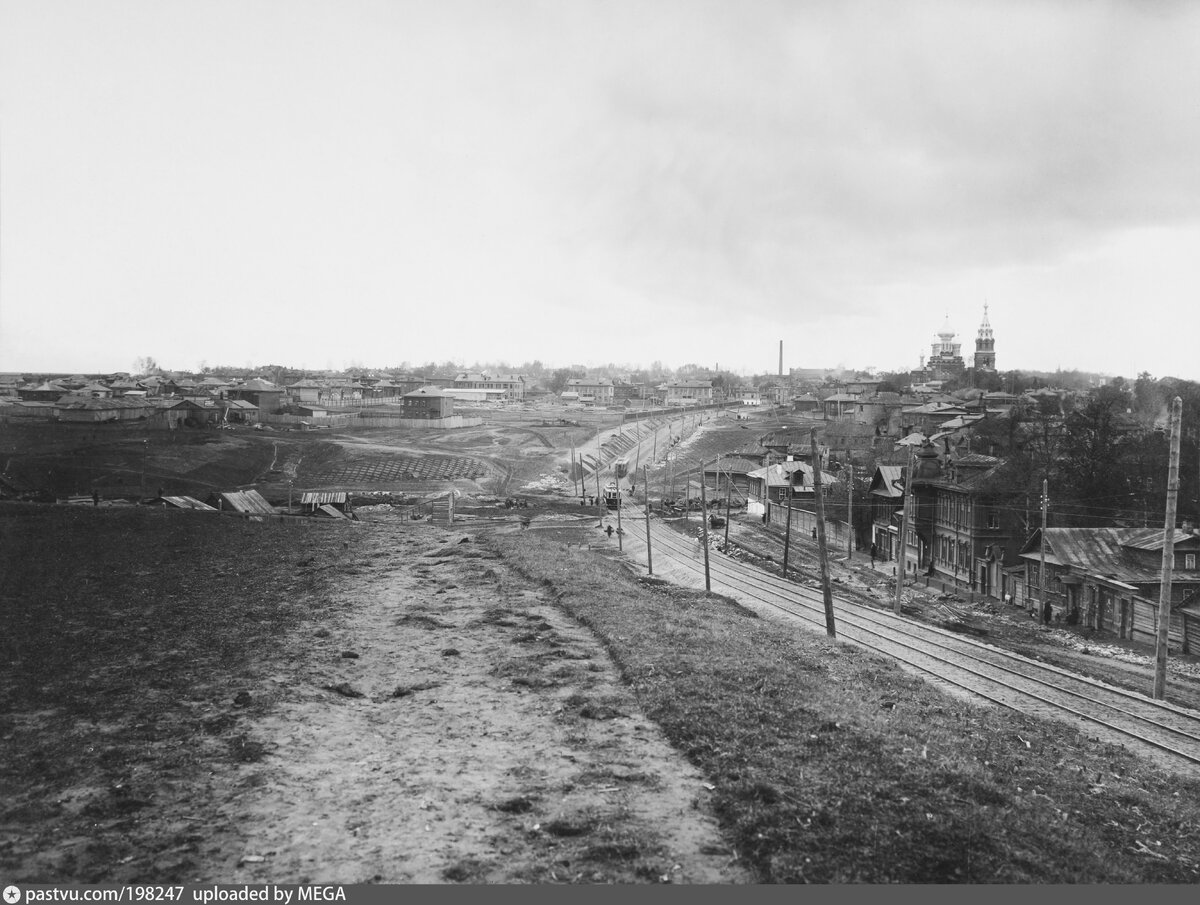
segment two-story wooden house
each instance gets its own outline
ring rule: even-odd
[[[1018,562],[1018,551],[1023,541],[1015,500],[1005,489],[999,470],[1004,466],[1002,460],[981,454],[947,457],[941,478],[930,482],[922,492],[932,495],[930,545],[930,574],[947,582],[1000,599],[1003,593],[1003,569]]]
[[[712,404],[714,397],[714,392],[711,380],[688,379],[671,381],[666,384],[664,403],[668,406],[684,406],[707,405]]]

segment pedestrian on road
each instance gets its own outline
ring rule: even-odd
[[[870,559],[872,568],[876,567],[875,566],[877,557],[878,549],[876,544],[872,543],[870,547]]]
[[[1049,599],[1044,602],[1042,615],[1044,624],[1048,626],[1052,622],[1053,610],[1052,605]]]

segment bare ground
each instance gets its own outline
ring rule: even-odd
[[[558,609],[546,590],[519,578],[484,545],[441,528],[384,521],[340,530],[289,532],[190,513],[148,513],[37,507],[43,511],[3,521],[3,555],[20,557],[57,536],[71,546],[59,554],[53,581],[40,569],[5,572],[4,593],[7,636],[0,739],[12,755],[1,769],[0,872],[21,882],[689,882],[735,882],[747,879],[719,838],[702,778],[645,718],[597,640]],[[221,572],[216,581],[161,582],[182,561]],[[38,677],[40,648],[62,654],[59,674]],[[216,656],[206,661],[202,632],[222,638]],[[170,553],[209,545],[209,559]],[[141,618],[158,622],[138,634]]]

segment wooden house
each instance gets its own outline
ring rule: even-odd
[[[1055,612],[1097,629],[1115,631],[1123,637],[1130,637],[1135,626],[1146,621],[1134,610],[1135,598],[1150,602],[1141,606],[1148,613],[1158,601],[1162,586],[1163,528],[1046,528],[1045,533],[1046,594]],[[1171,580],[1171,601],[1176,609],[1200,589],[1200,535],[1178,528],[1174,535],[1174,559]],[[1035,607],[1041,590],[1042,531],[1038,528],[1019,553],[1025,567],[1017,579],[1022,584],[1017,601]]]
[[[401,399],[403,417],[415,419],[439,419],[451,416],[454,411],[455,398],[452,391],[444,390],[435,386],[427,386],[405,394]]]

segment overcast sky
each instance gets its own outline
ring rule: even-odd
[[[921,2],[449,0],[236,0],[0,0],[0,371],[127,371],[144,355],[171,369],[274,364],[320,369],[451,360],[676,366],[691,362],[752,373],[775,371],[782,339],[785,367],[845,367],[915,369],[947,317],[969,355],[987,301],[1000,370],[1058,368],[1200,379],[1200,7],[1192,2]]]

